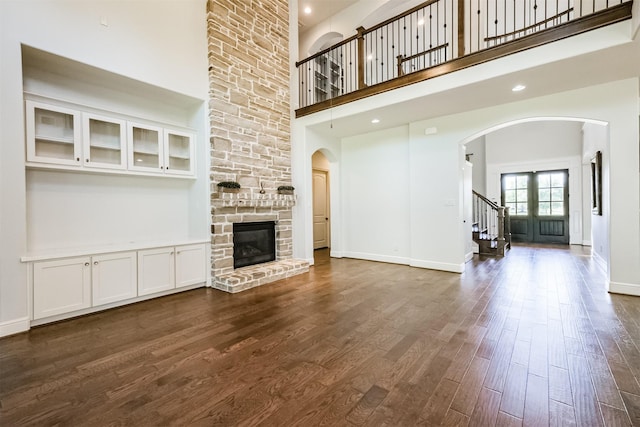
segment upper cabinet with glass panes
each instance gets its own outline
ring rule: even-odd
[[[111,119],[107,117],[94,115],[85,113],[83,116],[83,149],[84,165],[93,167],[113,169],[126,169],[127,165],[126,160],[126,122],[122,120]]]
[[[27,162],[33,162],[52,163],[77,167],[81,165],[81,146],[80,113],[74,110],[30,101],[26,101],[26,110]]]
[[[141,124],[103,114],[96,114],[65,107],[28,100],[26,101],[27,147],[27,166],[33,168],[80,170],[90,172],[168,175],[194,177],[194,134],[189,132],[165,127],[161,125]]]

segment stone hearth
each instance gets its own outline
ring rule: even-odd
[[[294,195],[265,194],[254,194],[247,192],[235,193],[214,193],[211,200],[213,225],[212,248],[213,267],[212,282],[213,287],[228,292],[235,293],[309,271],[309,265],[307,261],[292,259],[291,209],[295,204],[296,200]],[[275,221],[276,245],[276,261],[235,269],[233,267],[233,223],[260,222],[262,221]]]

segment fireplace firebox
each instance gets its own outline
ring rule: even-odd
[[[275,237],[275,221],[266,221],[264,222],[234,223],[233,228],[234,260],[234,269],[276,260]]]

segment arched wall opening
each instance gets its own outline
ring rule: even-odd
[[[315,40],[312,44],[307,54],[310,56],[327,48],[342,41],[344,37],[340,32],[331,31],[322,35]]]
[[[591,119],[558,117],[533,117],[503,123],[486,129],[464,140],[466,158],[472,163],[473,190],[499,204],[503,202],[502,197],[501,176],[508,174],[534,174],[544,171],[568,171],[567,181],[568,191],[568,222],[566,231],[569,244],[591,246],[594,257],[606,271],[609,260],[609,244],[608,225],[603,215],[592,215],[592,175],[591,164],[596,152],[601,151],[608,159],[609,145],[609,130],[606,122]],[[608,166],[604,167],[602,194],[607,195],[609,182]],[[537,205],[532,204],[530,217],[538,217]],[[514,221],[524,222],[523,218],[515,216]],[[534,226],[538,227],[540,223],[534,222]]]

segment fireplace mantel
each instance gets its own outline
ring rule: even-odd
[[[293,195],[249,193],[222,193],[218,192],[211,195],[211,203],[213,208],[236,207],[261,207],[284,208],[289,208],[295,206],[297,196]]]

